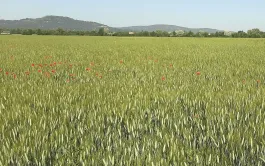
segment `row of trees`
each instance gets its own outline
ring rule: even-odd
[[[51,30],[35,29],[22,29],[16,28],[18,29],[13,29],[9,30],[11,32],[9,33],[14,34],[31,35],[59,35],[63,36],[70,35],[91,36],[95,36],[99,35],[99,32],[97,31],[68,31],[64,30],[61,28],[59,28],[55,30]],[[8,30],[8,29],[0,29],[0,32],[4,30]]]
[[[260,31],[259,29],[255,29],[249,30],[246,32],[242,31],[234,32],[218,32],[214,33],[200,32],[194,33],[190,31],[188,32],[180,30],[172,32],[168,32],[159,30],[151,32],[146,31],[130,33],[129,35],[129,32],[117,32],[113,33],[105,31],[104,27],[99,29],[100,30],[88,31],[83,31],[65,30],[61,28],[54,30],[32,29],[13,29],[9,30],[12,34],[33,35],[33,34],[40,35],[69,35],[90,36],[138,36],[149,37],[147,36],[154,37],[223,37],[244,38],[265,38],[265,32]],[[8,30],[6,29],[0,29],[0,32],[4,30]]]
[[[224,37],[243,38],[265,38],[265,32],[263,32],[258,29],[251,29],[246,32],[242,31],[234,32],[229,32],[221,31],[214,33],[209,33],[201,31],[196,33],[189,31],[187,31],[189,32],[180,30],[174,31],[169,33],[165,31],[161,31],[159,30],[151,32],[144,31],[140,32],[137,32],[132,35],[127,32],[118,32],[113,35],[116,36],[140,36],[163,37]]]

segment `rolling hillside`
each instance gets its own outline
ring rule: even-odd
[[[77,30],[88,31],[97,30],[102,27],[108,27],[110,31],[116,32],[119,31],[150,31],[148,32],[159,30],[170,32],[177,30],[191,31],[197,33],[195,32],[203,31],[211,33],[214,33],[219,30],[207,28],[190,28],[173,25],[159,24],[147,26],[134,26],[117,28],[108,26],[100,23],[90,21],[76,20],[72,18],[68,17],[59,16],[55,16],[49,15],[51,16],[47,16],[40,18],[27,18],[19,20],[0,20],[0,28],[5,28],[14,29],[18,28],[29,29],[53,29],[62,28],[66,30]]]

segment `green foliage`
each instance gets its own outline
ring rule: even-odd
[[[257,29],[252,29],[247,31],[248,36],[252,38],[261,38],[263,34],[262,35],[263,32],[256,28]]]
[[[31,29],[25,29],[22,31],[22,35],[30,35],[34,34],[34,31]]]
[[[104,36],[105,34],[104,28],[100,28],[98,32],[99,37],[100,36]]]
[[[1,36],[0,55],[1,62],[0,69],[0,165],[264,165],[265,102],[264,97],[265,88],[264,39],[174,38],[139,38],[95,37],[25,36],[15,36]]]
[[[97,32],[96,30],[90,31],[65,30],[61,28],[59,28],[55,30],[33,29],[11,29],[11,34],[15,34],[30,35],[34,34],[41,35],[51,35],[70,36],[74,35],[83,36],[128,36],[134,37],[132,36],[145,37],[220,37],[225,38],[223,37],[244,38],[265,38],[265,32],[260,31],[259,29],[254,29],[250,30],[249,29],[247,33],[243,31],[233,32],[223,32],[209,33],[202,31],[195,33],[195,34],[191,31],[185,31],[179,30],[168,33],[169,32],[159,30],[151,32],[146,31],[136,32],[135,31],[133,35],[126,31],[113,32],[109,32],[109,30],[104,31],[106,30],[104,28],[100,28]],[[3,30],[7,30],[9,29],[5,29]]]
[[[65,35],[65,31],[61,28],[58,28],[56,31],[56,35]]]

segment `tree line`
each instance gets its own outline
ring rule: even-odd
[[[221,31],[213,33],[209,33],[201,31],[196,33],[189,31],[185,31],[179,30],[171,32],[168,32],[159,30],[151,32],[145,31],[129,33],[130,32],[116,32],[114,33],[106,31],[103,27],[98,30],[90,31],[84,31],[66,30],[59,28],[55,30],[32,29],[22,29],[16,28],[18,29],[0,29],[0,32],[4,31],[10,31],[11,34],[33,35],[52,35],[69,36],[73,35],[80,36],[124,36],[155,37],[223,37],[244,38],[265,38],[265,32],[262,31],[256,28],[257,29],[252,29],[247,31],[247,32],[242,31],[234,32],[229,32]]]

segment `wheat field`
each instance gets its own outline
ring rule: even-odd
[[[142,38],[88,37],[24,36],[0,36],[0,165],[187,165],[265,165],[265,141],[264,137],[265,127],[265,84],[265,39],[179,38]]]

